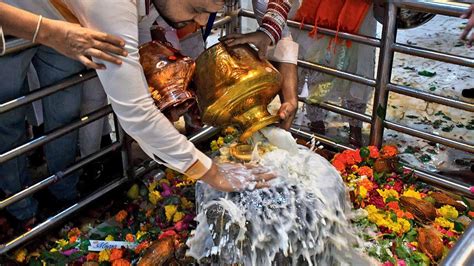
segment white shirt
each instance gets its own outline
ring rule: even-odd
[[[139,42],[139,23],[144,15],[144,0],[61,0],[80,22],[83,26],[122,37],[126,42],[125,48],[128,52],[128,56],[122,58],[123,64],[118,66],[111,63],[95,59],[94,61],[104,64],[107,69],[97,71],[100,80],[103,85],[113,109],[119,120],[121,125],[126,132],[137,141],[140,146],[150,157],[163,164],[182,173],[190,170],[191,166],[200,165],[199,174],[192,170],[194,177],[201,177],[210,167],[213,161],[200,151],[174,128],[173,124],[161,113],[155,105],[148,90],[148,86],[141,66],[139,62],[139,54],[138,50]],[[48,0],[4,0],[9,4],[49,18],[63,19],[54,8]]]

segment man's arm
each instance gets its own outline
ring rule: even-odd
[[[67,5],[80,21],[83,26],[120,36],[125,40],[125,48],[129,55],[122,59],[123,63],[119,66],[97,60],[108,68],[97,72],[115,112],[122,126],[127,133],[136,140],[143,150],[152,158],[161,163],[182,173],[189,171],[189,175],[199,179],[211,168],[212,160],[195,148],[193,144],[187,140],[185,136],[181,135],[155,105],[148,91],[148,86],[139,61],[138,44],[138,19],[137,8],[133,1],[125,0],[78,1],[70,0]]]

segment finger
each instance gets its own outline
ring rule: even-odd
[[[265,46],[264,48],[260,48],[258,52],[259,59],[262,60],[266,59],[267,49]]]
[[[126,56],[128,55],[127,51],[119,46],[113,45],[109,43],[98,41],[94,41],[93,46],[95,48],[101,50],[105,52],[108,52],[119,55]]]
[[[78,61],[79,61],[83,64],[88,68],[99,70],[106,69],[105,65],[101,64],[98,64],[94,62],[85,56],[84,55],[80,55],[79,57],[78,55]]]
[[[256,182],[255,189],[259,189],[271,187],[269,186],[271,185],[266,182],[258,182],[257,184]]]
[[[268,181],[273,179],[277,177],[272,173],[264,173],[262,174],[258,174],[257,176],[257,180]]]
[[[94,38],[95,39],[112,44],[117,46],[124,47],[125,45],[125,40],[119,37],[112,35],[104,33],[96,32],[95,31],[92,35]]]
[[[227,40],[229,41],[225,41],[225,44],[231,47],[235,46],[240,44],[253,43],[249,38],[243,37],[242,38]]]
[[[97,49],[93,48],[90,48],[85,50],[85,55],[91,56],[96,58],[99,59],[103,60],[119,65],[122,63],[122,60],[114,56],[108,54]]]

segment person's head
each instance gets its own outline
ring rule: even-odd
[[[202,26],[206,25],[210,13],[221,11],[228,0],[153,0],[154,3],[158,11],[165,21],[171,26],[175,28],[181,28],[190,23],[194,22]]]

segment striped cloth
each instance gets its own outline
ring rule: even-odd
[[[291,8],[290,0],[270,0],[268,4],[267,10],[262,20],[262,25],[257,29],[267,34],[270,38],[272,40],[272,44],[276,44],[281,38],[283,28],[285,27],[287,18],[288,18],[288,14]]]

